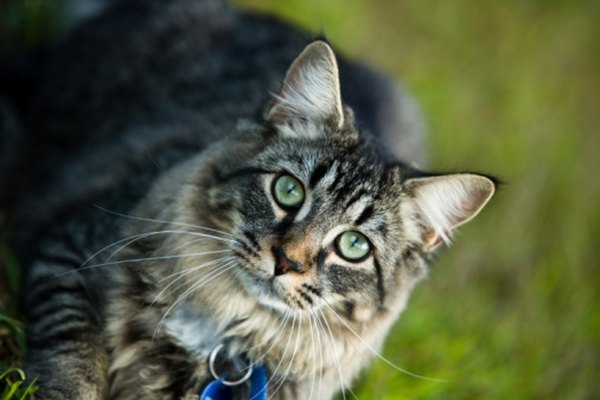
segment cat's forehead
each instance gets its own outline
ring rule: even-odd
[[[257,157],[256,162],[262,167],[269,169],[282,170],[293,174],[301,180],[314,184],[325,176],[333,174],[343,176],[348,183],[352,182],[365,184],[386,178],[388,166],[370,144],[362,141],[343,141],[331,140],[288,140],[275,143],[268,147]]]
[[[334,221],[334,225],[345,224],[349,226],[361,225],[366,231],[381,230],[386,223],[388,210],[397,208],[398,199],[397,174],[394,174],[395,165],[388,162],[369,142],[359,141],[352,143],[312,140],[314,141],[286,141],[270,147],[258,157],[260,168],[276,173],[284,173],[291,174],[300,179],[311,197],[310,204],[309,219],[317,219],[323,223]]]

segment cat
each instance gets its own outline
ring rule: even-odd
[[[478,173],[428,173],[416,166],[424,160],[417,110],[408,96],[387,78],[362,65],[335,56],[332,46],[323,39],[309,40],[304,34],[274,19],[237,11],[217,0],[123,1],[81,24],[43,61],[30,102],[22,114],[21,155],[8,177],[1,203],[8,217],[6,235],[26,270],[23,305],[27,320],[29,377],[38,377],[40,399],[195,399],[217,375],[234,380],[252,369],[266,371],[267,386],[262,389],[272,399],[329,399],[347,387],[382,347],[386,334],[405,307],[412,288],[426,276],[431,260],[458,227],[475,217],[495,193],[495,179]],[[232,388],[231,398],[249,398],[250,384],[246,381]]]

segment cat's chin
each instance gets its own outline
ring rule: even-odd
[[[280,313],[283,315],[293,312],[296,316],[303,313],[309,313],[314,310],[318,308],[318,306],[299,306],[295,301],[291,300],[285,300],[281,298],[274,296],[262,296],[258,298],[258,302],[260,305]]]
[[[273,296],[261,296],[257,298],[259,304],[268,308],[274,310],[283,314],[287,313],[291,310],[298,310],[298,307],[289,307],[291,306],[280,299]]]
[[[290,301],[287,294],[283,288],[278,288],[273,279],[267,280],[263,280],[261,279],[259,283],[256,279],[247,289],[251,296],[255,297],[255,298],[259,304],[268,308],[284,314],[293,311],[297,311],[301,310],[297,305]]]

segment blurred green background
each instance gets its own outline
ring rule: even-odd
[[[317,35],[322,29],[339,51],[378,67],[402,81],[421,105],[428,127],[429,167],[437,171],[472,170],[494,174],[506,183],[487,209],[472,223],[462,228],[453,246],[444,252],[428,279],[416,289],[408,308],[387,341],[384,355],[398,365],[420,375],[448,380],[437,384],[400,373],[376,360],[353,391],[359,399],[600,399],[600,196],[599,161],[600,141],[600,1],[536,0],[441,1],[427,0],[382,1],[330,0],[235,0],[242,7],[276,14]],[[52,28],[56,9],[45,12],[49,19],[40,18],[38,9],[48,8],[48,1],[2,1],[12,24],[0,25],[0,45],[34,43]]]

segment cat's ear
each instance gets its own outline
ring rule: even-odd
[[[495,192],[495,184],[493,180],[485,176],[474,174],[452,174],[440,176],[419,178],[414,178],[405,182],[405,187],[409,189],[412,198],[422,218],[424,226],[422,237],[425,248],[429,250],[433,249],[443,242],[448,244],[453,231],[458,227],[473,219],[489,201]]]
[[[282,87],[265,113],[266,119],[276,124],[282,124],[291,119],[301,119],[331,124],[337,128],[341,128],[344,122],[344,116],[342,107],[338,68],[335,56],[330,46],[323,41],[315,41],[307,46],[291,65],[285,77]]]

